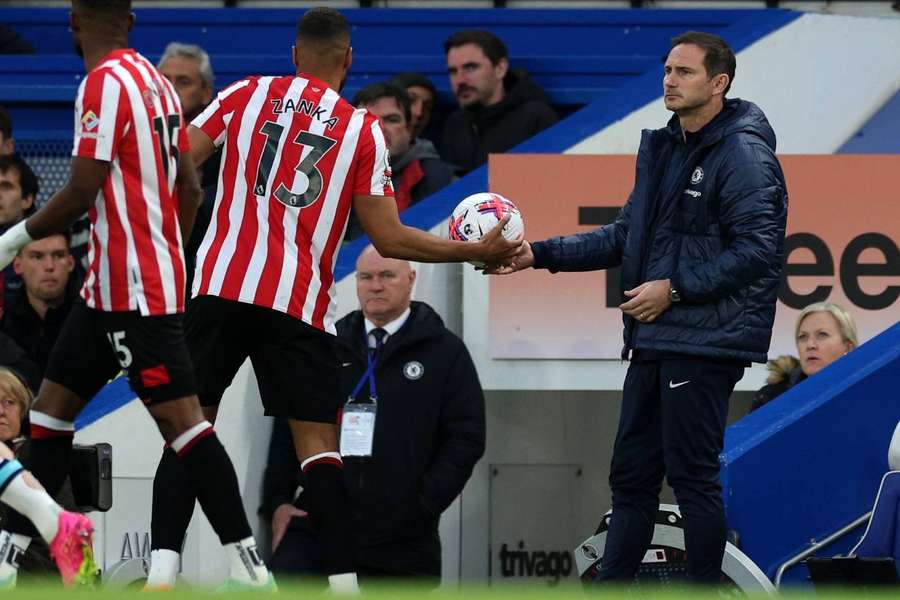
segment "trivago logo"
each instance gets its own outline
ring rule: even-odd
[[[505,542],[499,550],[500,572],[502,577],[530,577],[549,578],[551,583],[555,584],[562,578],[571,575],[573,567],[573,557],[570,551],[525,550],[525,541],[518,541],[517,550],[510,550]]]

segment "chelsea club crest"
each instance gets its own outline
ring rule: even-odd
[[[704,176],[704,172],[700,166],[697,166],[694,170],[691,176],[690,182],[693,186],[701,182]]]
[[[416,380],[422,377],[424,373],[424,367],[420,362],[416,361],[410,361],[404,365],[403,369],[403,373],[406,378],[412,380]]]

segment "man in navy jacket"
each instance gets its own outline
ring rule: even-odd
[[[631,359],[623,390],[623,402],[610,473],[613,510],[599,579],[631,581],[651,541],[663,476],[673,488],[683,515],[689,579],[696,582],[718,582],[725,544],[726,524],[719,480],[718,454],[722,451],[729,396],[750,361],[765,362],[769,344],[782,265],[787,206],[786,184],[775,151],[775,135],[761,110],[751,102],[724,98],[734,77],[736,61],[732,50],[719,36],[690,31],[673,39],[663,81],[665,106],[675,113],[665,128],[642,133],[633,192],[614,223],[590,232],[525,244],[512,265],[487,271],[504,274],[530,267],[559,271],[582,271],[622,266],[624,338],[623,358]]]

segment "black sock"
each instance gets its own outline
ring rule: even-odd
[[[51,437],[37,437],[31,439],[27,459],[23,461],[24,465],[42,485],[51,497],[55,497],[62,487],[70,470],[73,435],[60,435]],[[36,538],[39,534],[28,518],[10,509],[4,528],[12,533],[16,533]]]
[[[197,437],[177,455],[180,464],[187,468],[202,508],[222,544],[234,543],[252,536],[241,498],[237,478],[231,461],[215,433],[210,428],[210,433]]]
[[[355,567],[352,523],[349,498],[341,466],[325,461],[313,461],[304,470],[307,485],[303,495],[308,497],[309,514],[319,533],[322,544],[322,556],[326,574],[355,573]]]
[[[175,451],[167,446],[164,450],[154,478],[153,491],[151,529],[151,550],[165,549],[181,553],[186,532],[191,520],[197,495],[195,486],[190,472],[182,462],[178,460]]]

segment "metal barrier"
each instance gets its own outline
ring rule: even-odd
[[[780,588],[782,577],[787,570],[811,556],[820,550],[846,535],[855,529],[868,522],[872,512],[870,511],[820,541],[812,540],[810,547],[787,560],[778,567],[774,581],[775,588]]]

